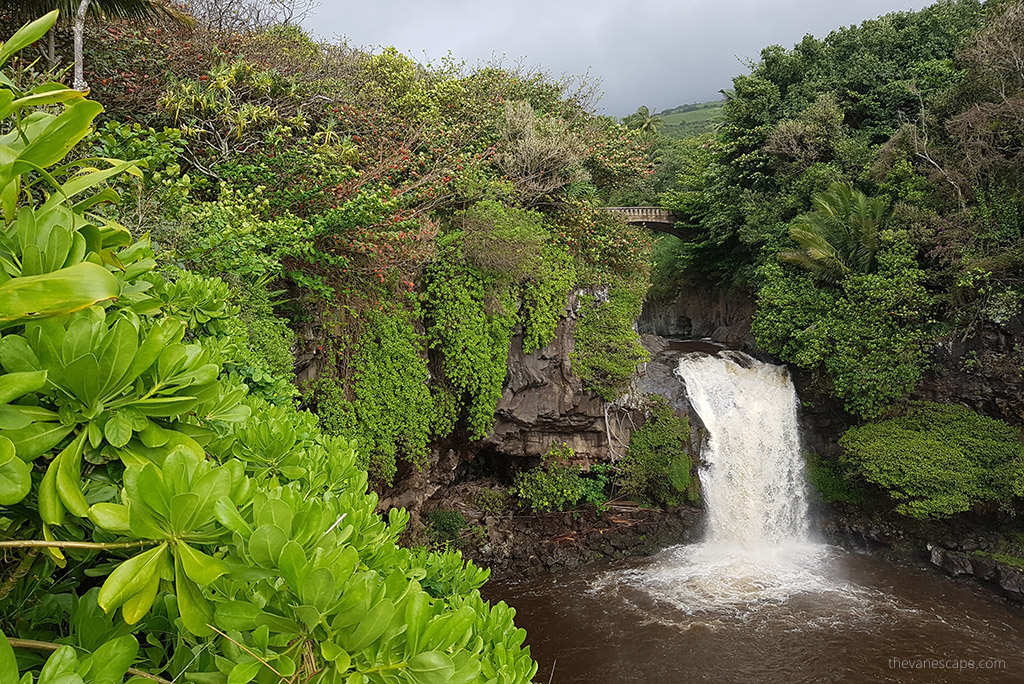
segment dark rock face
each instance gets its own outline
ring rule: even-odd
[[[1018,427],[1024,426],[1024,374],[1021,369],[1024,362],[1024,319],[1016,317],[1004,327],[989,326],[968,340],[953,339],[934,348],[932,354],[935,364],[918,389],[915,398],[944,402],[954,401],[962,403],[981,413],[1002,419]]]
[[[681,339],[709,339],[736,349],[754,350],[756,345],[750,328],[755,306],[753,299],[749,296],[717,289],[715,290],[685,291],[669,304],[647,304],[638,322],[638,328],[641,333]]]
[[[413,468],[404,463],[396,477],[395,484],[392,488],[382,494],[377,507],[379,511],[385,511],[391,508],[407,508],[418,521],[419,511],[423,504],[441,490],[453,484],[456,478],[456,470],[462,459],[460,452],[452,448],[435,447],[428,464],[421,469]]]
[[[1017,602],[1024,603],[1024,573],[1020,569],[986,556],[951,550],[939,545],[929,545],[931,563],[954,576],[967,575],[997,587],[1003,595]]]
[[[495,426],[492,434],[480,445],[512,456],[537,457],[547,452],[552,445],[569,444],[582,462],[608,461],[611,457],[610,443],[628,443],[628,433],[623,434],[623,421],[606,419],[606,403],[598,397],[584,390],[580,379],[572,374],[569,356],[574,348],[575,313],[572,302],[558,326],[554,340],[546,346],[529,354],[524,353],[520,334],[514,337],[510,346],[506,384],[495,411]]]
[[[973,575],[975,571],[973,567],[971,558],[965,554],[948,550],[940,546],[934,545],[928,545],[928,549],[930,553],[930,560],[932,564],[942,569],[953,576],[966,575]]]
[[[975,520],[955,519],[940,521],[921,521],[879,514],[871,515],[850,509],[846,512],[825,510],[823,529],[831,540],[839,543],[864,542],[890,550],[899,555],[926,559],[934,566],[953,576],[969,577],[977,580],[1011,600],[1024,604],[1024,570],[999,560],[986,552],[1000,535],[1000,528],[1005,527],[996,520]]]
[[[657,394],[667,397],[679,415],[691,414],[684,386],[675,374],[679,350],[660,338],[646,335],[642,341],[653,357],[640,371],[628,395],[611,404],[584,390],[581,380],[572,373],[570,355],[574,351],[575,297],[570,300],[551,343],[529,354],[523,352],[521,334],[511,340],[505,386],[496,409],[494,431],[486,439],[474,442],[455,440],[436,449],[424,470],[402,469],[393,488],[382,495],[379,508],[403,506],[412,512],[411,535],[422,534],[421,510],[459,510],[469,522],[469,530],[460,541],[467,556],[492,569],[497,577],[512,578],[557,568],[571,568],[596,559],[649,553],[669,545],[695,540],[701,517],[700,508],[684,507],[669,511],[620,506],[602,513],[589,509],[572,513],[518,514],[496,517],[482,513],[473,501],[481,488],[500,488],[511,483],[511,473],[534,464],[552,445],[569,444],[581,466],[613,461],[625,455],[632,432],[644,424],[646,395]],[[704,431],[694,413],[690,453],[698,454]]]

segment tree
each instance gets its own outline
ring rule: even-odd
[[[827,192],[816,194],[813,199],[814,210],[795,219],[790,228],[790,237],[800,245],[801,249],[781,252],[779,258],[804,268],[826,282],[836,283],[852,272],[869,273],[874,269],[876,253],[879,245],[878,234],[887,210],[887,202],[882,198],[871,198],[856,190],[850,184],[835,184]]]
[[[655,114],[646,106],[640,106],[636,112],[624,118],[623,122],[628,128],[638,130],[646,136],[654,136],[663,123],[663,118]]]
[[[239,33],[254,30],[260,30],[279,25],[298,24],[312,12],[319,4],[316,0],[183,0],[190,13],[211,30]]]
[[[88,87],[83,76],[84,26],[88,15],[109,20],[121,20],[136,21],[168,18],[181,23],[188,23],[192,20],[174,5],[158,0],[0,0],[0,11],[10,16],[15,26],[58,9],[62,17],[73,17],[74,45],[74,89],[85,91]],[[54,33],[51,27],[47,55],[50,67],[55,66]]]

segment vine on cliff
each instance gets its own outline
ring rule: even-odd
[[[399,458],[417,466],[425,463],[431,438],[434,402],[429,389],[425,339],[417,330],[418,311],[414,303],[383,300],[378,307],[366,310],[359,317],[359,334],[339,358],[350,358],[347,368],[334,368],[310,386],[309,395],[329,432],[350,438],[358,445],[362,466],[366,468],[375,482],[389,484],[393,481]],[[346,381],[338,380],[340,372],[346,375]]]
[[[454,232],[439,239],[439,259],[427,268],[426,304],[427,332],[430,346],[440,353],[444,381],[450,388],[457,406],[464,408],[466,425],[471,438],[482,439],[492,430],[495,408],[500,397],[506,374],[507,357],[516,319],[515,301],[510,286],[496,275],[484,272],[466,262],[462,255],[462,233]]]
[[[554,339],[559,322],[563,317],[569,296],[576,284],[578,278],[574,262],[566,249],[558,244],[548,244],[543,251],[542,267],[539,272],[524,285],[522,292],[523,309],[522,314],[523,342],[523,351],[528,354],[548,344]]]
[[[575,346],[570,356],[573,372],[584,380],[584,386],[607,401],[612,401],[624,392],[640,364],[648,361],[649,355],[639,342],[633,323],[640,314],[643,301],[643,290],[620,280],[603,291],[580,296],[580,310],[575,332]]]

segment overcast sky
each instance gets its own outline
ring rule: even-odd
[[[717,99],[719,90],[730,87],[732,76],[747,72],[742,62],[757,57],[761,48],[775,43],[790,47],[808,33],[820,37],[835,29],[894,11],[918,9],[932,3],[925,0],[598,0],[368,0],[321,0],[320,6],[304,25],[321,39],[346,39],[350,45],[372,49],[392,45],[419,62],[435,62],[448,53],[473,65],[497,57],[543,69],[555,76],[589,74],[600,81],[603,97],[598,105],[608,114],[621,117],[644,105],[660,110],[687,103]]]

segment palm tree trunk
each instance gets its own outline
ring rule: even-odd
[[[74,30],[74,82],[73,87],[77,90],[87,90],[88,86],[84,79],[83,64],[84,25],[85,27],[86,16],[91,0],[81,0],[78,10],[75,16]]]

